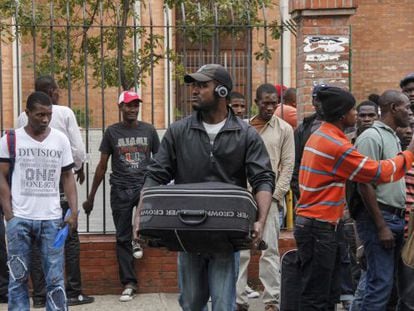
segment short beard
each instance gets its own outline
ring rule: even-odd
[[[197,105],[192,105],[193,110],[198,112],[203,111],[205,110],[201,107]]]
[[[193,110],[199,112],[208,112],[213,110],[219,105],[218,101],[217,103],[210,105],[192,105]]]

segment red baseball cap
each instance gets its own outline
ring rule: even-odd
[[[136,92],[132,91],[125,91],[121,93],[119,97],[118,104],[119,106],[122,102],[123,103],[127,104],[137,100],[140,102],[142,102],[141,98],[139,96]]]
[[[276,83],[275,87],[277,91],[278,97],[281,97],[282,93],[286,90],[287,90],[287,87],[285,85],[277,84]]]

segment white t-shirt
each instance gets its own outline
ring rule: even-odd
[[[67,170],[73,168],[73,162],[69,140],[64,134],[59,131],[52,128],[48,136],[41,142],[35,140],[27,134],[24,128],[20,128],[15,131],[16,145],[16,156],[14,170],[12,176],[12,185],[11,189],[13,214],[18,217],[35,220],[45,220],[58,219],[62,217],[62,211],[60,206],[59,185],[61,171]],[[10,157],[8,148],[6,134],[0,139],[0,162],[8,162]]]
[[[225,118],[224,120],[216,124],[211,124],[204,122],[203,123],[204,128],[205,128],[210,140],[210,144],[213,145],[216,136],[224,125],[226,120]]]
[[[81,168],[82,164],[86,159],[86,154],[85,147],[83,143],[81,133],[78,125],[76,119],[74,112],[68,106],[53,105],[52,110],[52,117],[49,126],[60,131],[66,135],[70,142],[73,157],[75,165],[75,171]],[[18,118],[17,123],[17,128],[24,127],[27,123],[28,119],[26,113],[22,112]]]

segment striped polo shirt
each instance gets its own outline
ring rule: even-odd
[[[391,159],[380,161],[372,160],[358,152],[341,129],[330,123],[324,122],[319,129],[311,135],[305,146],[301,163],[299,175],[300,198],[296,207],[296,214],[304,217],[313,218],[333,223],[337,223],[342,216],[345,203],[345,184],[347,179],[362,183],[381,183],[392,182],[403,177],[411,165],[414,159],[414,154],[409,151],[405,151]]]

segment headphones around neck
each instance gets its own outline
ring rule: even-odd
[[[222,98],[223,98],[227,97],[228,93],[229,93],[227,88],[223,85],[220,85],[220,84],[216,86],[215,90],[214,90],[217,95]]]

